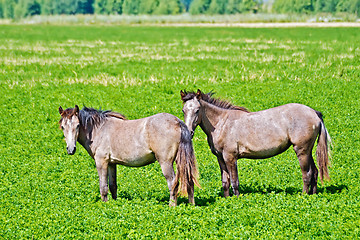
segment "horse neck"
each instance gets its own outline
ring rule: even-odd
[[[227,114],[227,110],[218,107],[201,100],[201,104],[203,107],[202,117],[201,121],[200,126],[204,132],[208,135],[212,133],[224,119],[226,114]]]
[[[92,157],[93,155],[93,154],[91,150],[90,145],[91,145],[93,136],[94,128],[90,129],[86,129],[85,126],[81,125],[79,131],[78,139],[77,140],[88,152]]]

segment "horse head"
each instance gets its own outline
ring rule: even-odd
[[[69,155],[73,155],[75,153],[76,149],[76,143],[78,138],[80,125],[79,114],[79,108],[76,104],[74,108],[69,108],[65,110],[64,111],[60,105],[59,110],[59,112],[61,116],[61,118],[59,122],[60,126],[60,127],[63,131],[66,143],[67,143],[67,151]]]
[[[201,123],[202,115],[202,110],[200,100],[201,100],[203,95],[199,89],[198,89],[197,93],[193,92],[180,91],[181,98],[183,102],[183,109],[182,109],[184,116],[184,121],[192,135],[193,137],[196,127]]]

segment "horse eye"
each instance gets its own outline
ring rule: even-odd
[[[80,127],[79,123],[76,127],[76,129],[79,129],[79,125]]]
[[[195,114],[198,114],[199,113],[199,109],[197,110],[196,110]]]
[[[64,128],[65,127],[61,126],[61,129],[64,130]]]

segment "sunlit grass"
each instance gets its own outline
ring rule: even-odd
[[[23,238],[170,238],[174,239],[235,238],[358,238],[360,233],[359,191],[360,153],[358,125],[360,121],[359,83],[360,69],[359,31],[349,28],[308,28],[272,29],[161,27],[89,26],[0,26],[0,103],[2,107],[0,115],[0,235],[10,239]],[[313,196],[301,195],[302,185],[300,166],[292,149],[273,158],[260,160],[239,159],[238,164],[241,196],[223,199],[219,167],[207,144],[206,135],[198,128],[193,139],[199,168],[202,189],[195,189],[196,207],[188,206],[185,198],[180,198],[180,205],[175,209],[168,209],[169,193],[158,163],[141,168],[129,168],[118,166],[118,200],[102,203],[100,199],[97,173],[93,161],[80,145],[75,156],[67,156],[61,131],[58,127],[58,107],[72,107],[76,104],[122,112],[130,119],[141,118],[161,112],[168,112],[182,119],[180,89],[195,90],[199,88],[205,92],[215,90],[216,96],[253,111],[257,111],[291,102],[303,103],[323,113],[326,125],[334,144],[330,171],[331,181],[319,186],[319,194]]]

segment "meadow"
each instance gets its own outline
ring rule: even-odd
[[[94,26],[0,25],[0,34],[0,239],[232,239],[239,238],[262,239],[360,239],[360,134],[358,127],[360,120],[360,31],[356,28],[263,28],[124,26]],[[193,141],[199,168],[201,189],[195,188],[196,206],[187,205],[187,198],[181,197],[177,208],[168,208],[169,193],[158,162],[138,169],[118,166],[118,199],[103,203],[100,198],[97,173],[94,162],[79,144],[75,156],[67,155],[62,133],[58,126],[60,105],[64,108],[83,105],[120,112],[130,119],[141,118],[161,112],[168,112],[183,120],[180,90],[198,90],[206,92],[213,90],[216,96],[253,111],[257,111],[292,102],[302,103],[322,112],[333,143],[330,173],[331,181],[318,184],[319,194],[310,196],[303,194],[300,166],[292,149],[272,158],[259,160],[239,159],[238,164],[241,197],[222,198],[220,171],[216,158],[211,153],[204,134],[199,127],[195,133]]]

